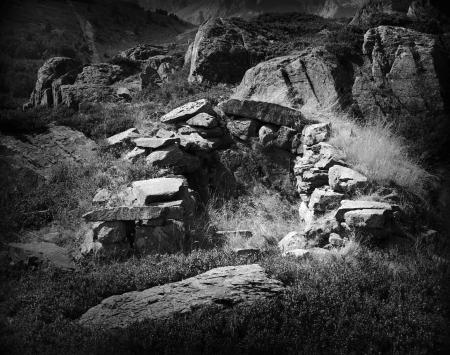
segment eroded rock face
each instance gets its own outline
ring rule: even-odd
[[[353,77],[353,70],[348,64],[340,62],[335,55],[331,54],[322,47],[305,50],[299,54],[276,58],[259,64],[248,70],[232,98],[243,100],[263,101],[301,110],[306,115],[320,108],[343,108],[349,102]]]
[[[60,101],[60,86],[66,84],[73,84],[79,71],[81,70],[81,63],[73,59],[65,57],[54,57],[46,61],[38,71],[36,84],[30,98],[30,104],[33,106],[42,106],[51,107]]]
[[[242,79],[245,72],[251,65],[251,54],[246,39],[247,35],[246,31],[239,27],[236,21],[218,18],[209,21],[200,27],[193,44],[190,62],[190,72],[188,80],[191,82],[201,82],[205,81],[218,82],[235,83]]]
[[[367,119],[381,119],[396,123],[400,121],[422,122],[424,124],[435,122],[438,130],[445,117],[445,107],[448,102],[450,71],[448,65],[448,59],[440,41],[434,36],[399,27],[381,26],[367,31],[364,38],[363,52],[367,56],[368,64],[363,74],[357,77],[353,86],[353,96],[363,115]],[[432,120],[442,116],[441,123]]]
[[[197,309],[209,307],[219,312],[228,308],[239,305],[248,305],[259,300],[275,296],[283,292],[284,288],[281,282],[267,277],[263,269],[258,265],[248,265],[223,267],[211,270],[205,273],[182,281],[155,287],[139,292],[131,292],[107,298],[100,304],[87,311],[79,321],[82,326],[109,329],[123,329],[133,324],[147,320],[166,319],[178,314],[190,313]]]

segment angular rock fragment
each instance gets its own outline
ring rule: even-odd
[[[324,212],[329,211],[336,209],[340,206],[340,202],[344,199],[344,194],[339,193],[335,192],[328,187],[323,188],[319,188],[315,189],[311,196],[309,203],[309,209],[316,211]]]
[[[183,178],[155,178],[146,180],[132,182],[132,188],[134,189],[139,201],[142,205],[150,205],[157,202],[164,202],[176,200],[182,200],[188,189],[186,180]]]
[[[306,247],[307,243],[306,239],[303,235],[299,233],[294,231],[289,233],[282,239],[278,242],[278,248],[283,252],[285,252],[296,249],[302,249]]]
[[[138,138],[133,140],[137,147],[139,148],[156,150],[167,146],[176,144],[180,142],[179,138]]]
[[[183,251],[186,247],[186,236],[184,223],[176,220],[169,220],[162,225],[156,226],[137,226],[134,242],[135,249],[141,253],[146,254],[160,254],[173,253]]]
[[[191,126],[197,127],[210,128],[214,128],[218,126],[219,122],[218,118],[214,116],[207,113],[200,113],[198,114],[187,121],[187,124]]]
[[[333,190],[344,193],[349,194],[353,193],[359,189],[364,189],[368,184],[368,179],[363,175],[356,171],[346,167],[335,165],[329,169],[329,184]]]
[[[133,139],[139,137],[139,133],[137,129],[135,128],[130,128],[130,129],[110,137],[106,139],[106,144],[107,142],[108,147],[117,147],[123,145],[129,145]]]
[[[161,117],[160,119],[161,123],[172,124],[183,122],[185,122],[189,119],[201,113],[206,113],[212,115],[216,115],[210,103],[206,99],[202,99],[197,101],[188,103],[175,109]]]
[[[252,137],[256,137],[258,130],[258,122],[254,120],[250,119],[235,119],[227,122],[227,128],[233,136],[245,141]]]
[[[330,137],[331,133],[331,123],[322,123],[310,125],[305,127],[303,131],[303,143],[307,146],[311,146],[323,142],[327,141]]]
[[[158,150],[157,150],[149,154],[146,160],[148,164],[158,167],[167,168],[172,168],[176,171],[182,173],[191,173],[199,169],[200,165],[200,160],[196,157],[190,154],[184,152],[180,150],[179,146],[172,146]]]

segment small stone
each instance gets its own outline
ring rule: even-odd
[[[259,141],[263,146],[267,146],[269,145],[275,140],[277,135],[277,131],[275,126],[265,125],[263,125],[259,130],[258,137],[259,135]]]
[[[176,137],[176,136],[175,132],[167,130],[167,129],[162,128],[157,131],[156,136],[158,138],[172,138]]]
[[[138,138],[133,140],[133,141],[138,148],[149,149],[155,150],[158,149],[168,146],[172,145],[177,144],[180,142],[180,138]]]
[[[189,119],[201,113],[206,113],[214,116],[214,111],[210,103],[206,99],[202,99],[195,102],[191,102],[179,107],[175,109],[163,116],[160,120],[163,123],[169,124],[173,124],[182,122],[186,122]]]
[[[154,166],[164,168],[172,168],[176,171],[182,173],[191,173],[199,169],[201,164],[199,159],[196,157],[180,150],[179,146],[171,146],[150,153],[146,159],[147,163]]]
[[[255,137],[257,134],[259,124],[255,120],[249,119],[235,119],[227,122],[227,128],[233,136],[245,141],[251,137]]]
[[[127,228],[125,223],[120,221],[112,221],[108,222],[104,222],[94,223],[93,228],[94,236],[94,240],[99,241],[102,245],[109,244],[121,243],[127,241]]]
[[[118,96],[129,102],[132,100],[132,97],[130,92],[128,88],[123,87],[119,87],[116,92],[117,96]]]
[[[164,202],[176,200],[182,200],[187,190],[187,181],[183,178],[155,178],[146,180],[132,182],[132,188],[136,191],[136,195],[142,204],[149,205],[158,202]]]
[[[139,133],[137,129],[135,128],[131,128],[129,129],[106,139],[106,142],[109,147],[115,147],[121,145],[125,145],[130,144],[131,141],[135,138],[139,137]]]
[[[305,127],[303,131],[303,143],[307,146],[311,146],[328,140],[331,134],[331,123],[322,123],[310,125]]]
[[[278,242],[278,248],[283,252],[290,251],[288,250],[300,249],[305,248],[307,243],[305,237],[299,233],[294,231],[289,233],[282,239]]]
[[[123,156],[123,160],[130,162],[135,162],[140,158],[146,156],[146,151],[147,150],[136,147],[133,150],[127,153]]]
[[[207,152],[217,149],[221,145],[222,141],[220,138],[205,138],[197,133],[193,133],[188,135],[181,135],[181,141],[180,145],[187,151],[194,152],[202,151]]]
[[[187,124],[191,126],[198,127],[210,128],[214,128],[218,126],[219,122],[218,118],[214,116],[207,113],[200,113],[187,121]]]
[[[368,181],[366,177],[358,172],[349,168],[339,165],[335,165],[329,169],[329,184],[334,191],[349,194],[355,193],[357,189],[358,190],[363,189],[368,186]]]
[[[283,126],[278,129],[276,138],[274,142],[274,145],[279,148],[282,149],[290,151],[292,147],[292,142],[297,132],[296,130],[288,127]]]
[[[98,190],[94,197],[92,201],[94,205],[103,205],[107,203],[111,197],[111,193],[106,189],[102,189]]]

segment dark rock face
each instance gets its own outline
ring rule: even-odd
[[[246,70],[251,67],[252,52],[251,45],[252,40],[250,34],[238,25],[239,21],[217,18],[209,21],[201,26],[196,36],[192,49],[190,73],[189,78],[189,82],[202,82],[204,81],[234,83],[240,81]]]
[[[306,50],[298,54],[276,58],[259,64],[247,71],[233,98],[244,100],[263,101],[302,110],[303,113],[321,108],[342,108],[350,101],[351,97],[350,87],[353,80],[353,69],[349,63],[341,63],[337,57],[323,48],[319,47]]]
[[[434,36],[399,27],[381,26],[369,30],[365,35],[363,51],[367,58],[367,64],[361,75],[357,77],[353,86],[353,96],[363,115],[368,120],[381,118],[394,123],[404,121],[411,125],[415,122],[434,125],[435,118],[443,117],[437,120],[441,125],[446,120],[445,116],[446,108],[448,104],[450,71],[448,67],[448,58],[438,38]],[[435,130],[443,126],[430,127]]]
[[[46,61],[38,71],[36,85],[31,95],[30,100],[31,106],[53,106],[54,103],[60,101],[61,94],[59,89],[61,85],[68,84],[73,84],[79,71],[81,70],[81,63],[70,58],[64,57],[55,57]]]

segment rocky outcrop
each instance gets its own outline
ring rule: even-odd
[[[448,59],[440,41],[434,36],[399,27],[385,26],[369,29],[365,35],[364,40],[363,51],[367,59],[367,65],[361,76],[357,77],[353,86],[353,96],[363,115],[366,119],[381,119],[395,124],[410,121],[412,126],[415,122],[427,125],[437,124],[437,130],[445,119],[446,106],[448,105],[450,72],[447,65]]]
[[[252,48],[256,41],[264,41],[260,38],[256,38],[242,27],[240,25],[240,20],[236,19],[230,19],[216,18],[207,22],[200,27],[197,33],[192,49],[192,53],[190,61],[190,67],[189,82],[202,82],[204,81],[234,83],[240,81],[246,70],[250,68],[252,64],[252,60],[255,55]]]
[[[247,306],[257,301],[276,296],[283,292],[284,288],[281,282],[267,277],[264,271],[258,264],[249,265],[221,267],[182,281],[158,286],[139,292],[131,292],[107,298],[100,304],[88,310],[79,320],[80,324],[85,327],[109,329],[123,329],[133,324],[148,320],[157,320],[170,318],[176,315],[190,313],[207,307],[212,311],[219,312],[237,306]]]
[[[58,104],[61,100],[60,85],[73,84],[79,71],[81,71],[81,63],[73,59],[65,57],[54,57],[46,61],[39,70],[37,74],[37,79],[35,87],[31,95],[29,105],[34,107],[41,106],[49,107]]]
[[[306,115],[310,112],[323,108],[343,108],[352,99],[350,90],[353,80],[353,69],[348,63],[344,63],[324,48],[319,47],[306,50],[299,54],[276,58],[259,64],[247,71],[241,83],[232,97],[238,99],[268,102],[301,110]]]

